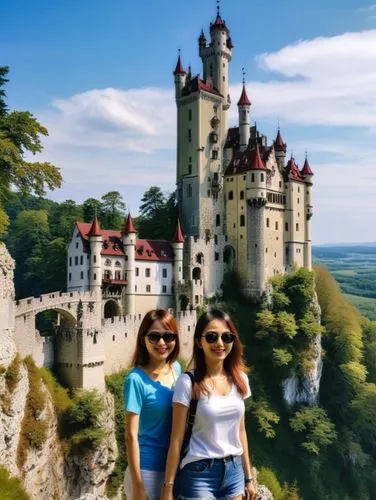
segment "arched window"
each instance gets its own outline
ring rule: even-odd
[[[216,214],[216,226],[220,226],[220,214]]]
[[[233,200],[233,191],[229,191],[228,198],[229,200]]]
[[[112,264],[110,259],[106,259],[104,264],[106,265],[104,266],[111,266]]]
[[[240,200],[244,200],[244,191],[242,191],[244,190],[240,191]]]
[[[245,226],[245,215],[243,214],[241,215],[240,216],[240,226]]]
[[[116,261],[115,263],[115,267],[121,267],[121,262],[120,261]]]

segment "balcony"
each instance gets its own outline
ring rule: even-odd
[[[117,285],[127,285],[127,280],[123,279],[116,279],[104,277],[102,280],[102,285],[106,286]]]

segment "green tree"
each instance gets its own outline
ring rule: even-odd
[[[44,291],[47,292],[66,289],[67,271],[67,246],[64,238],[60,237],[50,241],[49,241],[45,248],[44,282]]]
[[[124,223],[124,219],[126,207],[126,205],[122,198],[121,194],[117,191],[111,191],[101,197],[101,209],[103,224],[106,229],[120,229]]]
[[[164,196],[160,188],[156,186],[152,186],[145,192],[141,200],[142,203],[140,207],[140,211],[141,215],[145,217],[150,218],[154,217],[163,206],[165,205],[166,201]]]
[[[99,218],[101,223],[103,223],[101,215],[101,209],[102,205],[100,201],[94,198],[89,198],[84,201],[82,206],[83,218],[84,222],[90,222],[93,220],[95,213]]]
[[[321,448],[328,446],[336,440],[337,436],[334,424],[329,419],[324,409],[317,407],[308,407],[297,411],[294,416],[290,420],[290,426],[294,432],[304,433],[304,440],[302,443],[302,447],[306,449],[308,452],[319,455]]]
[[[9,196],[12,185],[24,194],[32,192],[39,196],[44,196],[46,187],[52,190],[61,186],[62,178],[59,170],[49,162],[31,162],[25,160],[25,154],[30,152],[34,155],[41,152],[43,148],[41,141],[41,136],[48,136],[47,129],[40,124],[32,114],[26,111],[17,111],[9,112],[6,103],[5,85],[7,81],[8,67],[0,67],[0,237],[6,233],[9,221],[4,209],[5,203]]]
[[[77,220],[82,220],[82,207],[72,200],[67,200],[57,205],[51,212],[50,219],[50,224],[51,234],[56,237],[62,237],[67,245],[72,237],[74,225]]]

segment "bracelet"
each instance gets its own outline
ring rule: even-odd
[[[244,479],[244,483],[247,484],[251,483],[256,479],[253,477],[247,477]]]
[[[172,481],[168,481],[164,480],[163,485],[163,487],[172,486],[174,485],[174,482]]]

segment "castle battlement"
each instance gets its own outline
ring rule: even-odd
[[[59,291],[46,294],[43,294],[38,297],[30,297],[23,299],[17,300],[15,304],[16,306],[16,316],[32,312],[39,309],[42,310],[46,307],[52,309],[54,305],[59,306],[64,306],[69,309],[71,304],[75,304],[80,301],[85,302],[94,302],[97,298],[95,292],[86,291],[82,292],[78,291],[72,292],[64,292]]]

